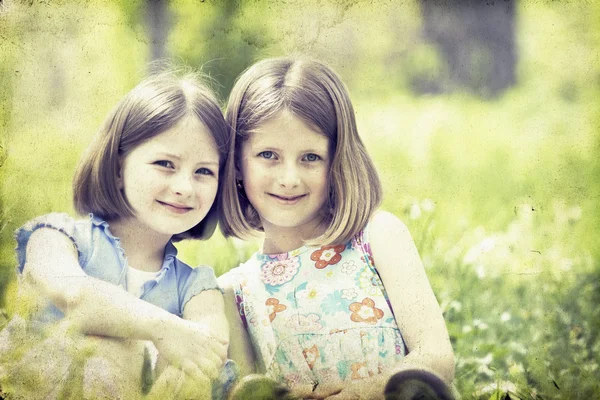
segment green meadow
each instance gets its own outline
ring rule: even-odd
[[[178,0],[169,2],[162,52],[177,62],[203,69],[224,102],[236,75],[258,58],[288,54],[305,54],[327,62],[339,72],[351,92],[360,132],[381,174],[385,196],[382,208],[397,214],[410,229],[445,317],[456,356],[456,387],[465,399],[588,399],[600,397],[600,249],[599,233],[600,158],[600,3],[565,1],[514,1],[515,82],[498,93],[489,92],[484,82],[491,55],[484,52],[470,64],[482,74],[473,74],[470,88],[452,84],[442,52],[423,35],[422,2],[352,1],[255,2]],[[82,152],[110,108],[146,74],[153,34],[145,17],[145,1],[56,1],[0,1],[0,290],[1,328],[16,314],[26,316],[31,305],[19,292],[15,267],[13,231],[29,219],[53,211],[73,213],[71,177]],[[247,258],[258,247],[260,240],[228,240],[217,234],[207,242],[178,243],[181,258],[191,265],[208,264],[220,275]],[[438,83],[437,90],[419,90],[423,83]],[[24,349],[16,349],[13,358],[17,359]]]

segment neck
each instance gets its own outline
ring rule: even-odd
[[[126,255],[129,266],[141,270],[151,272],[159,271],[162,266],[165,248],[171,237],[170,235],[160,234],[138,224],[136,218],[123,218],[109,222],[110,232],[119,238],[121,246]]]
[[[263,221],[263,226],[265,234],[263,245],[262,252],[266,254],[276,254],[288,252],[299,248],[303,246],[307,240],[313,239],[323,234],[328,226],[325,220],[320,220],[298,227],[285,227],[275,226]]]

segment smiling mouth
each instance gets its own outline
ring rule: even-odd
[[[170,203],[163,202],[157,200],[157,202],[163,206],[168,210],[171,212],[178,214],[183,214],[188,212],[192,210],[193,208],[188,206]]]
[[[295,204],[307,195],[305,194],[297,196],[282,196],[269,193],[270,197],[271,196],[280,203],[285,204]]]

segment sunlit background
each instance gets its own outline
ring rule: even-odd
[[[148,61],[165,57],[204,70],[224,102],[238,73],[262,57],[301,53],[329,63],[347,84],[354,103],[359,129],[380,171],[386,193],[383,208],[398,214],[411,229],[446,319],[457,357],[457,387],[465,398],[566,398],[595,398],[599,397],[600,321],[600,249],[598,245],[600,177],[600,2],[484,0],[477,1],[379,0],[284,1],[186,0],[84,1],[0,0],[0,159],[1,195],[0,302],[4,322],[15,313],[27,313],[17,300],[13,231],[31,217],[53,211],[73,213],[71,177],[81,153],[112,106],[148,72]],[[259,242],[228,241],[217,235],[209,243],[189,242],[178,245],[182,259],[191,264],[210,264],[219,275],[249,257]]]

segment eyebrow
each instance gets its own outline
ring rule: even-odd
[[[282,150],[282,149],[278,147],[272,146],[263,145],[259,143],[257,143],[250,146],[254,150],[262,149],[260,150],[265,151],[276,151],[278,152]],[[301,152],[306,153],[314,152],[315,153],[326,151],[328,151],[328,148],[324,149],[312,148],[313,147],[310,148],[302,149]]]
[[[173,153],[167,152],[160,152],[155,155],[155,157],[162,157],[179,160],[182,158],[178,155]],[[196,164],[201,165],[220,165],[219,160],[204,160],[196,163]]]

